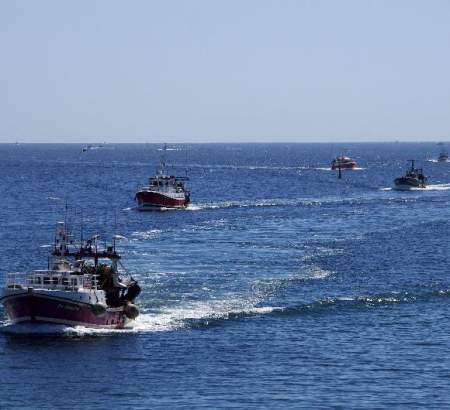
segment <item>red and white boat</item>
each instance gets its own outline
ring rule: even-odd
[[[115,244],[99,251],[97,241],[98,235],[84,242],[80,246],[73,249],[64,223],[60,223],[57,229],[54,247],[51,252],[47,269],[35,270],[30,273],[7,274],[6,284],[0,291],[0,301],[4,306],[10,322],[14,324],[23,322],[61,324],[71,326],[80,326],[100,328],[122,328],[129,322],[138,316],[139,310],[134,304],[134,300],[140,292],[139,284],[130,277],[126,279],[119,270],[121,256],[115,251]]]
[[[190,201],[190,193],[186,188],[185,182],[189,179],[185,177],[168,176],[165,171],[165,154],[167,150],[167,145],[164,145],[163,152],[160,163],[155,176],[149,178],[149,185],[139,188],[135,196],[138,206],[138,210],[143,211],[160,210],[169,209],[186,208]]]
[[[331,168],[332,170],[343,169],[354,169],[357,165],[357,164],[352,158],[345,156],[338,156],[333,160],[331,164]]]

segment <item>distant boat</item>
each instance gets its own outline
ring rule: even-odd
[[[449,158],[449,156],[447,152],[442,151],[439,155],[439,156],[437,160],[439,162],[448,162]]]
[[[331,164],[331,168],[332,170],[343,169],[354,169],[357,165],[357,163],[351,158],[347,156],[338,156],[333,160]]]
[[[103,148],[104,146],[103,144],[93,145],[90,144],[82,148],[82,152],[86,152],[92,150]]]
[[[415,160],[410,160],[411,164],[411,168],[407,170],[405,176],[399,177],[394,180],[395,189],[402,190],[408,190],[412,188],[425,188],[425,183],[427,178],[425,176],[422,169],[415,168]]]
[[[149,178],[149,185],[139,188],[136,193],[135,198],[138,204],[138,210],[143,211],[170,209],[178,209],[187,207],[190,201],[190,192],[186,189],[185,182],[189,179],[186,177],[178,177],[166,174],[165,154],[167,150],[167,144],[162,148],[163,153],[155,176]]]

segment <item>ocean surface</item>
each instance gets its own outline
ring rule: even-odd
[[[49,326],[10,325],[0,307],[0,408],[67,409],[184,409],[405,408],[450,408],[450,242],[450,163],[436,163],[440,147],[430,143],[389,143],[379,144],[215,144],[171,145],[167,160],[177,174],[189,173],[192,203],[187,210],[141,213],[134,209],[134,190],[152,175],[161,153],[159,144],[111,144],[82,153],[82,145],[0,145],[0,191],[3,195],[0,210],[0,278],[7,272],[46,268],[48,247],[52,242],[56,222],[67,218],[75,236],[83,223],[85,233],[100,233],[107,241],[115,233],[126,237],[118,244],[127,267],[143,288],[138,301],[142,314],[131,329],[111,331]],[[402,175],[413,157],[429,178],[428,188],[402,193],[391,189],[393,178]],[[344,152],[357,160],[360,169],[344,172],[341,180],[328,168],[332,158]]]

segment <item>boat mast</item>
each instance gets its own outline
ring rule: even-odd
[[[162,176],[165,175],[166,160],[167,144],[165,143],[162,149],[162,153],[163,152],[161,155],[159,167],[158,166],[157,172],[158,176]]]

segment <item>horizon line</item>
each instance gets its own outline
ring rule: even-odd
[[[383,143],[390,143],[394,144],[401,143],[450,143],[450,139],[441,139],[439,140],[390,140],[378,140],[356,141],[343,140],[341,141],[266,141],[262,142],[250,141],[242,141],[238,142],[234,141],[230,142],[223,141],[205,142],[177,141],[156,141],[134,142],[110,142],[106,141],[98,142],[89,141],[79,142],[68,142],[64,141],[60,142],[43,141],[29,142],[14,141],[10,142],[0,142],[0,145],[11,145],[54,144],[79,145],[104,145],[119,144],[123,145],[162,144],[166,143],[171,144],[229,144],[239,145],[248,144],[360,144]]]

